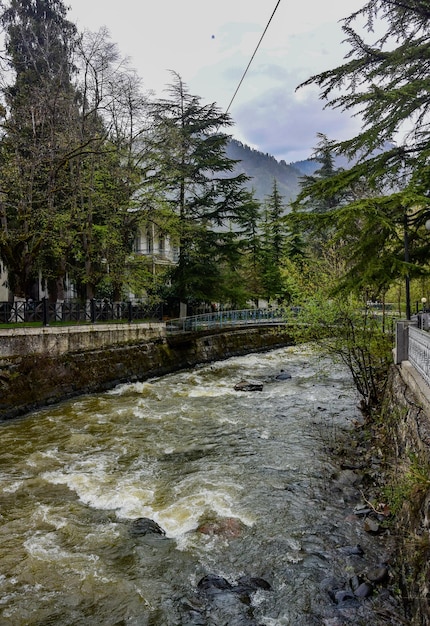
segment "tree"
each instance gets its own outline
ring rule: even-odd
[[[159,206],[169,207],[171,216],[170,231],[178,246],[179,254],[178,264],[172,273],[172,295],[182,302],[204,301],[209,302],[220,297],[222,269],[225,262],[229,262],[236,253],[236,240],[232,226],[240,220],[248,200],[248,194],[244,186],[247,178],[244,174],[233,175],[232,171],[236,162],[226,156],[225,149],[230,137],[219,129],[233,125],[229,115],[221,112],[215,104],[202,104],[199,97],[190,94],[179,75],[173,73],[173,81],[168,90],[170,97],[153,102],[152,113],[153,118],[152,139],[152,191],[159,196]]]
[[[428,77],[430,66],[429,46],[430,30],[430,14],[426,3],[413,0],[371,0],[343,21],[343,29],[350,47],[346,62],[338,67],[310,78],[300,86],[315,84],[321,88],[321,98],[326,99],[328,106],[361,115],[363,123],[360,133],[349,140],[333,142],[333,148],[351,160],[351,166],[343,171],[315,182],[307,190],[307,194],[322,201],[344,193],[349,199],[336,216],[331,216],[347,241],[346,250],[355,255],[346,284],[351,285],[351,276],[364,278],[377,286],[399,277],[426,270],[428,255],[424,250],[423,241],[424,224],[428,216],[429,195],[427,163],[430,149],[428,119],[430,102]],[[373,25],[378,19],[378,30],[384,25],[386,30],[371,42],[365,40],[366,34],[373,33]],[[362,17],[365,21],[365,34],[360,34],[352,25]],[[366,191],[360,198],[350,195],[364,184]]]
[[[272,193],[265,198],[265,218],[263,226],[261,264],[262,280],[264,287],[267,300],[281,298],[283,289],[283,283],[281,273],[281,265],[284,249],[286,230],[285,222],[283,218],[285,207],[283,202],[283,198],[279,193],[277,180],[273,179]]]
[[[0,214],[1,218],[0,255],[8,267],[10,285],[15,295],[22,298],[31,295],[31,285],[41,268],[43,254],[51,257],[51,268],[54,274],[58,268],[53,266],[62,254],[62,242],[57,240],[52,247],[52,233],[56,231],[69,195],[66,174],[67,154],[70,134],[76,126],[76,95],[72,83],[73,66],[72,55],[76,34],[75,26],[66,19],[66,9],[61,0],[11,0],[8,6],[4,6],[0,19],[5,31],[7,62],[12,75],[12,83],[6,83],[3,75],[4,116],[1,146],[1,170],[2,178]]]
[[[239,240],[240,240],[239,248],[241,255],[240,268],[234,272],[233,277],[239,277],[241,287],[244,294],[242,298],[245,302],[251,300],[258,306],[258,301],[260,297],[264,297],[265,293],[261,273],[262,235],[261,228],[262,224],[261,207],[260,203],[254,198],[254,190],[248,195],[248,200],[244,205],[242,214],[237,224]]]
[[[0,144],[2,181],[0,215],[1,224],[0,255],[7,265],[11,286],[18,297],[36,296],[31,289],[40,274],[53,300],[63,299],[63,281],[67,272],[85,299],[93,298],[100,288],[116,300],[121,298],[127,260],[131,252],[137,224],[143,212],[138,196],[144,174],[141,162],[146,145],[141,139],[146,129],[146,101],[135,72],[127,66],[104,29],[95,34],[86,32],[79,38],[74,25],[65,19],[67,10],[60,0],[12,1],[4,8],[1,19],[6,35],[6,49],[12,80],[3,87],[5,107],[4,132]]]
[[[379,408],[383,399],[383,393],[388,377],[388,371],[392,362],[392,335],[386,332],[381,321],[366,308],[360,306],[360,302],[353,298],[340,298],[328,300],[324,291],[319,290],[301,309],[299,322],[291,328],[293,335],[297,341],[313,342],[324,349],[326,353],[341,361],[349,370],[361,399],[362,412],[367,416]]]
[[[336,154],[333,140],[329,140],[326,135],[319,133],[318,135],[319,141],[312,157],[313,161],[319,164],[319,166],[312,175],[306,175],[300,178],[300,205],[301,209],[313,213],[326,213],[338,207],[345,199],[339,194],[334,194],[330,196],[318,197],[313,197],[308,194],[318,181],[331,178],[344,169],[335,166]]]
[[[127,265],[128,282],[135,282],[130,272],[136,264],[126,264],[131,252],[137,227],[144,212],[139,194],[144,176],[142,161],[145,150],[144,133],[146,129],[146,99],[142,92],[141,83],[136,74],[121,57],[116,45],[111,42],[105,28],[96,33],[84,33],[77,49],[77,62],[79,69],[80,116],[79,141],[72,160],[71,172],[74,188],[74,238],[71,248],[71,271],[75,280],[81,287],[87,300],[96,296],[99,285],[103,286],[104,294],[115,300],[121,300]]]
[[[415,0],[406,0],[400,3],[395,0],[370,0],[360,9],[345,19],[343,27],[350,50],[346,57],[348,61],[339,67],[311,77],[300,86],[315,83],[322,89],[321,98],[326,99],[329,106],[362,115],[363,125],[361,132],[355,137],[337,144],[339,150],[351,158],[359,156],[361,166],[355,170],[355,174],[365,171],[372,180],[382,178],[391,183],[399,174],[409,176],[418,166],[425,165],[428,152],[428,139],[427,116],[429,109],[428,81],[430,58],[428,52],[430,32],[430,14],[426,3]],[[368,33],[374,33],[374,23],[378,21],[378,30],[385,25],[385,31],[370,44],[351,25],[360,18],[365,18]],[[400,138],[399,131],[404,129],[405,122],[411,125],[411,131],[404,133],[404,138],[399,145],[393,145],[393,141]]]
[[[397,228],[388,218],[388,213],[383,214],[383,207],[389,205],[378,200],[376,190],[370,188],[366,180],[361,178],[336,190],[332,185],[329,192],[326,186],[331,184],[334,179],[343,175],[344,169],[335,167],[334,142],[327,139],[324,135],[320,135],[320,141],[315,153],[315,160],[322,165],[312,176],[302,177],[301,191],[292,205],[293,210],[288,219],[291,230],[296,233],[301,226],[303,239],[306,243],[309,257],[316,266],[320,266],[321,260],[326,259],[335,272],[336,281],[329,281],[332,290],[327,293],[371,291],[378,295],[381,290],[385,290],[393,274],[394,268],[398,268],[392,257],[399,254],[397,243]],[[393,202],[389,202],[394,221],[396,210],[393,211]],[[387,274],[383,271],[391,265],[392,271]],[[385,248],[386,254],[380,254]],[[386,227],[390,224],[389,233]]]

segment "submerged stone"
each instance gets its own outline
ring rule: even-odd
[[[371,596],[373,592],[373,588],[372,584],[367,582],[363,582],[355,589],[354,593],[357,598],[366,598]]]
[[[389,569],[384,565],[380,566],[370,570],[367,574],[368,580],[377,584],[386,582],[389,578]]]
[[[340,552],[349,556],[362,556],[364,555],[364,551],[362,547],[358,544],[350,546],[344,546],[340,548],[339,547]]]
[[[225,538],[238,538],[243,532],[245,525],[238,518],[230,517],[226,517],[215,520],[211,520],[204,522],[197,527],[197,532],[207,535],[216,535]]]
[[[277,380],[288,380],[292,378],[291,374],[283,370],[281,370],[279,374],[274,378]]]

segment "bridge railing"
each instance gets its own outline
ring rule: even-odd
[[[280,323],[285,322],[287,315],[292,316],[297,312],[293,309],[278,308],[270,309],[267,308],[263,309],[250,309],[219,311],[181,318],[171,319],[166,322],[166,326],[167,332],[173,333],[178,332],[187,332],[219,328],[249,325],[275,323]]]

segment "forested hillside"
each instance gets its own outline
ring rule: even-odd
[[[235,173],[243,173],[252,178],[247,184],[247,188],[252,191],[258,200],[264,200],[272,192],[273,180],[276,179],[279,192],[287,204],[296,198],[300,189],[300,181],[303,176],[312,176],[320,166],[317,160],[307,159],[287,164],[284,160],[278,161],[272,155],[258,151],[232,138],[227,146],[227,154],[229,158],[240,161],[235,168]],[[349,168],[355,160],[349,161],[345,156],[335,155],[333,160],[337,168]],[[385,142],[381,147],[372,152],[372,156],[383,153],[393,147],[393,142]]]
[[[236,140],[232,139],[229,143],[227,149],[227,153],[230,158],[241,161],[237,164],[236,173],[244,173],[252,179],[248,182],[248,188],[254,191],[255,198],[262,200],[268,196],[272,191],[273,185],[273,180],[276,179],[278,184],[278,189],[285,202],[287,202],[295,198],[299,190],[299,183],[302,175],[312,173],[316,168],[318,164],[310,160],[289,164],[282,160],[278,161],[271,155],[262,153],[247,146]]]

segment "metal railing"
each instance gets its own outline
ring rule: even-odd
[[[258,324],[281,323],[285,322],[288,314],[291,317],[298,312],[294,309],[277,308],[275,309],[252,309],[220,311],[181,318],[171,319],[166,322],[166,326],[167,332],[183,332],[198,331],[219,328]]]
[[[0,323],[4,324],[27,323],[39,323],[45,326],[55,322],[74,323],[119,322],[131,322],[139,320],[154,320],[161,321],[163,313],[161,304],[155,306],[134,302],[112,302],[105,300],[91,300],[85,303],[70,301],[51,303],[46,299],[39,301],[0,302]]]
[[[414,326],[410,325],[408,328],[408,359],[411,364],[421,375],[428,385],[430,385],[430,334]]]

